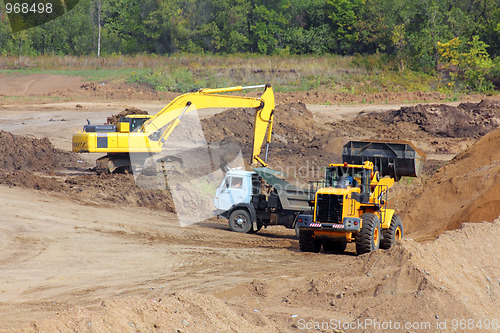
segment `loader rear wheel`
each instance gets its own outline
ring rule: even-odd
[[[312,252],[317,253],[320,251],[322,242],[318,239],[314,237],[314,235],[313,231],[307,230],[301,230],[299,234],[299,247],[302,252]]]
[[[403,226],[402,221],[400,215],[394,214],[391,220],[390,228],[383,230],[383,240],[381,241],[380,248],[385,249],[389,249],[392,245],[398,241],[403,238]]]
[[[358,255],[370,252],[378,249],[380,245],[380,222],[379,218],[375,215],[371,213],[366,213],[361,216],[362,226],[361,230],[356,237],[356,251]]]
[[[329,241],[323,240],[323,250],[326,252],[331,252],[339,254],[344,253],[347,245],[347,241]]]
[[[232,231],[243,233],[249,233],[253,232],[253,224],[250,217],[249,213],[245,210],[240,209],[232,212],[229,217],[229,226]]]

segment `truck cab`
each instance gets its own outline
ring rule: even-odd
[[[251,204],[252,194],[257,194],[252,184],[252,179],[255,179],[256,173],[255,172],[240,170],[229,170],[220,185],[217,189],[215,198],[214,199],[214,205],[217,211],[222,212],[230,210],[233,207],[239,204]]]
[[[214,200],[215,215],[228,219],[230,229],[237,232],[252,233],[270,225],[283,225],[287,228],[294,229],[297,225],[297,215],[310,209],[310,191],[296,187],[277,176],[286,176],[278,171],[263,167],[253,169],[253,171],[235,170],[228,171],[217,190]]]

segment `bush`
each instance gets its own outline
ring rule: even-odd
[[[438,51],[442,65],[441,69],[445,72],[448,72],[449,76],[444,77],[442,81],[447,81],[448,86],[458,86],[465,90],[470,90],[482,93],[491,92],[494,88],[492,81],[488,79],[491,75],[492,70],[495,66],[493,62],[490,58],[486,50],[489,46],[485,43],[479,40],[479,36],[474,36],[472,40],[464,45],[459,37],[453,39],[445,43],[438,42]]]

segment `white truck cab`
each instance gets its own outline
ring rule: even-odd
[[[265,167],[263,168],[255,168],[251,171],[239,170],[229,170],[217,190],[214,200],[215,215],[228,219],[230,229],[234,231],[250,233],[258,231],[264,226],[275,225],[283,225],[288,228],[292,229],[296,227],[296,217],[309,209],[310,194],[308,190],[301,189],[277,177],[283,173]]]
[[[236,205],[241,203],[250,204],[252,197],[252,176],[257,174],[254,172],[242,170],[231,170],[226,173],[225,177],[220,185],[217,189],[214,204],[216,210],[225,211]]]

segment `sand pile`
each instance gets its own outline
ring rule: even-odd
[[[380,250],[354,258],[354,262],[332,254],[331,261],[344,260],[349,263],[348,269],[330,271],[319,268],[315,272],[292,277],[286,276],[269,280],[264,278],[218,293],[218,297],[240,310],[241,315],[255,323],[279,326],[284,324],[289,326],[280,328],[285,331],[301,328],[300,322],[338,322],[349,323],[367,320],[398,323],[420,323],[420,329],[404,329],[404,325],[397,331],[407,332],[426,331],[453,332],[451,320],[464,318],[484,321],[499,318],[498,306],[500,291],[500,273],[498,248],[500,236],[500,218],[493,223],[465,223],[461,229],[446,232],[432,243],[422,244],[405,238],[387,251]],[[371,326],[364,329],[340,329],[337,331],[382,332],[392,331]],[[447,320],[447,329],[438,330],[436,324]],[[322,330],[329,333],[334,327],[330,326]],[[253,314],[249,309],[259,309]],[[481,258],[480,265],[477,258]]]
[[[458,155],[446,165],[438,170],[424,185],[414,193],[410,194],[405,208],[401,210],[407,233],[411,233],[414,239],[432,239],[444,231],[458,228],[463,222],[472,222],[491,221],[500,215],[500,193],[498,189],[500,185],[500,128],[486,135],[470,147]]]
[[[362,112],[352,121],[329,123],[332,131],[329,135],[330,138],[340,138],[345,141],[350,139],[407,140],[411,140],[415,145],[429,154],[457,154],[469,146],[482,136],[500,126],[500,101],[486,99],[479,103],[463,103],[456,107],[440,104],[429,105],[425,104],[380,112]],[[433,163],[437,166],[443,163]]]
[[[500,257],[498,250],[500,235],[500,217],[492,223],[488,222],[476,223],[464,223],[458,230],[448,231],[439,236],[434,242],[422,244],[409,239],[405,239],[386,252],[378,251],[367,256],[366,261],[367,272],[372,272],[374,276],[383,276],[385,270],[395,270],[388,278],[382,279],[375,291],[375,296],[385,296],[397,302],[391,295],[412,294],[417,301],[419,294],[430,296],[431,302],[425,302],[427,307],[437,306],[435,314],[442,318],[452,318],[456,315],[469,313],[469,318],[493,319],[499,317],[498,306],[500,291],[500,268],[498,264]],[[416,303],[410,308],[415,311],[419,311]]]
[[[274,330],[253,325],[233,312],[226,304],[212,296],[205,296],[190,292],[179,292],[174,294],[165,296],[159,295],[157,299],[151,300],[146,300],[138,298],[127,298],[103,302],[101,306],[94,310],[78,307],[62,312],[55,316],[42,320],[33,322],[19,329],[6,332],[64,332],[68,331],[75,332],[269,332]]]
[[[314,133],[317,128],[314,122],[313,114],[309,111],[303,103],[292,103],[294,104],[278,105],[276,107],[273,128],[273,140],[277,141],[272,146],[281,145],[305,145],[311,143],[315,137]],[[245,146],[252,144],[254,127],[255,111],[251,109],[234,109],[217,114],[210,118],[201,120],[207,142],[219,142],[230,137],[235,139],[241,144]]]
[[[420,129],[435,136],[455,138],[474,137],[480,137],[500,126],[500,101],[496,100],[484,100],[477,104],[473,103],[462,103],[456,107],[445,105],[425,105],[421,104],[416,106],[404,107],[398,110],[394,110],[381,114],[377,118],[387,125],[391,125],[400,122],[416,123]]]
[[[0,131],[0,184],[11,186],[17,186],[50,192],[64,193],[68,197],[89,204],[105,205],[112,204],[136,207],[144,207],[171,212],[175,210],[171,196],[167,189],[159,190],[142,188],[136,184],[132,175],[82,175],[70,176],[63,174],[58,174],[58,170],[69,169],[77,170],[78,162],[78,155],[70,152],[65,152],[54,148],[48,138],[38,139],[25,136],[14,135],[4,131]]]
[[[323,176],[319,173],[315,173],[314,170],[324,167],[325,163],[330,162],[339,158],[341,150],[334,151],[326,149],[328,138],[328,131],[316,124],[313,115],[302,102],[282,105],[276,105],[272,140],[269,151],[269,163],[272,168],[283,171],[289,175],[312,180]],[[246,161],[250,159],[252,149],[255,112],[254,110],[237,109],[223,112],[207,119],[202,119],[202,125],[207,142],[222,142],[226,141],[234,143],[241,147]],[[263,151],[261,156],[265,156]]]

